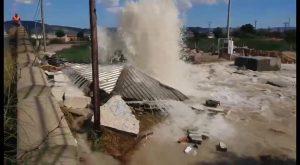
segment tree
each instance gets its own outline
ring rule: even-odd
[[[63,30],[59,30],[55,32],[55,34],[57,37],[61,37],[65,36],[65,32]]]
[[[77,37],[81,39],[85,38],[84,37],[84,32],[83,31],[79,31],[77,34]]]
[[[255,29],[253,25],[251,24],[246,24],[244,25],[243,25],[240,27],[240,31],[246,33],[254,34],[255,33]]]
[[[224,37],[224,34],[222,28],[218,27],[214,29],[213,32],[216,38],[220,38]]]

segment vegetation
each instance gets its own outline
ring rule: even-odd
[[[16,164],[17,144],[17,121],[16,102],[17,101],[16,94],[16,68],[15,61],[13,57],[9,47],[7,43],[5,43],[4,46],[4,142],[4,164]]]
[[[55,34],[57,37],[61,37],[65,36],[65,32],[63,30],[59,30],[55,32]]]
[[[296,51],[296,31],[294,30],[282,32],[278,31],[272,32],[270,29],[256,30],[253,25],[249,24],[245,24],[238,29],[232,32],[231,35],[234,41],[234,45],[239,46],[247,46],[252,49],[272,51],[272,50],[277,51],[282,51],[289,50]],[[200,33],[196,30],[192,31],[193,37],[184,39],[187,47],[200,49],[206,52],[212,52],[217,50],[217,46],[218,42],[217,38],[224,38],[225,36],[221,28],[216,28],[212,31],[214,32],[216,39],[208,39],[206,33]]]
[[[84,33],[85,32],[81,31],[77,33],[77,37],[80,39],[83,39],[84,37]]]
[[[70,48],[67,48],[62,50],[56,53],[59,55],[64,58],[70,62],[77,63],[91,63],[91,58],[90,60],[91,55],[90,48],[90,44],[88,43],[83,43],[85,44],[74,45]]]
[[[213,32],[216,38],[221,38],[225,37],[225,33],[224,35],[222,28],[218,27],[214,29]]]

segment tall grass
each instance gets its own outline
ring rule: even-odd
[[[4,100],[4,163],[7,164],[16,164],[17,144],[17,115],[16,106],[17,102],[16,91],[16,64],[9,47],[7,41],[4,45]]]

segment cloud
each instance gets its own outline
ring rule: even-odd
[[[113,7],[107,8],[107,11],[113,13],[118,14],[116,13],[120,13],[120,11],[124,8],[120,6],[116,6],[118,7]]]
[[[119,5],[119,0],[97,0],[97,3],[103,4],[106,8],[118,7]]]
[[[16,0],[16,2],[20,3],[29,4],[30,4],[34,1],[32,0]]]
[[[105,8],[106,6],[106,9],[108,12],[115,13],[115,14],[120,12],[122,8],[120,5],[120,4],[119,0],[97,0],[97,3],[99,3],[103,5]]]
[[[195,4],[199,4],[212,5],[220,3],[226,3],[229,1],[227,0],[176,0],[178,9],[181,11],[184,11],[192,7],[194,3]]]
[[[51,6],[53,4],[50,2],[46,2],[45,6],[46,5],[47,6]]]

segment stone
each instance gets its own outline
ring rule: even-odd
[[[276,71],[280,70],[281,66],[281,60],[282,59],[273,57],[253,56],[245,56],[241,57],[237,57],[235,60],[235,65],[239,67],[243,67],[244,66],[248,69],[255,71]]]
[[[89,103],[90,105],[91,99],[91,98],[84,95],[84,93],[79,89],[75,87],[71,86],[66,86],[65,92],[64,95],[64,105],[68,108],[81,109],[86,108]]]
[[[131,109],[119,95],[116,95],[109,99],[107,103],[100,107],[100,115],[101,125],[112,128],[117,129],[117,130],[133,134],[138,134],[139,132],[139,122],[132,113]],[[94,122],[94,117],[93,115],[92,121]]]

